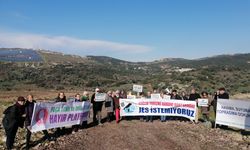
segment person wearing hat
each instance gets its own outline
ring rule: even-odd
[[[20,97],[22,96],[18,97],[17,101],[14,105],[10,106],[3,112],[4,116],[2,123],[7,137],[6,142],[6,146],[8,150],[12,149],[15,139],[18,128],[19,127],[23,128],[24,122],[25,107],[24,106],[25,101],[24,97]]]

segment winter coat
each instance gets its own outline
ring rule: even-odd
[[[201,98],[199,94],[197,93],[193,93],[195,94],[190,94],[189,99],[189,100],[194,101],[200,98]]]
[[[229,99],[229,94],[227,93],[222,93],[224,94],[219,94],[218,97],[218,99]]]
[[[80,100],[85,101],[89,101],[89,97],[85,96],[82,96],[82,99]]]
[[[203,114],[207,114],[208,116],[210,112],[210,108],[212,100],[211,98],[207,98],[208,100],[208,107],[201,106],[201,113]]]
[[[174,97],[174,95],[171,95],[171,99],[179,100],[183,100],[182,99],[177,93]]]
[[[32,102],[28,101],[26,102],[25,107],[25,113],[26,115],[25,120],[25,124],[26,128],[28,126],[30,126],[32,119],[33,112],[35,103],[37,102],[33,100]]]
[[[76,99],[73,101],[77,102],[81,102],[81,100]]]
[[[23,115],[25,111],[24,106],[20,105],[17,101],[17,103],[7,108],[3,113],[4,115],[5,113],[4,119],[3,117],[2,123],[4,127],[5,130],[11,130],[11,129],[20,127],[22,128],[24,124],[24,117],[21,116]]]
[[[217,100],[220,99],[229,99],[229,94],[228,93],[224,93],[224,94],[215,95],[213,100],[212,103],[213,107],[216,112],[217,109]]]
[[[113,98],[111,96],[107,96],[105,102],[105,107],[108,113],[109,112],[113,112],[114,110],[114,105]]]
[[[91,102],[93,105],[93,110],[96,111],[101,111],[102,109],[103,103],[101,100],[100,102],[98,101],[99,102],[95,101],[95,93],[94,93],[91,98]]]
[[[64,98],[60,99],[62,98],[58,97],[56,98],[56,102],[67,102],[66,97],[65,95]]]

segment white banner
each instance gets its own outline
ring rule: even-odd
[[[134,95],[127,95],[127,99],[135,99],[137,97]]]
[[[160,94],[151,94],[151,99],[162,99]]]
[[[207,107],[208,107],[208,99],[198,99],[198,106]]]
[[[173,100],[156,99],[120,99],[120,115],[123,116],[179,116],[183,117],[188,118],[191,120],[195,120],[196,113],[196,102],[194,101]]]
[[[141,85],[133,85],[133,91],[138,92],[142,92],[143,90],[143,86]]]
[[[168,100],[172,99],[171,98],[171,96],[169,95],[163,95],[163,99]]]
[[[40,103],[36,103],[34,107],[31,124],[31,131],[34,132],[54,128],[67,126],[71,126],[76,124],[80,124],[82,121],[86,121],[89,113],[90,107],[90,103],[88,102],[70,102],[46,103],[42,102]]]
[[[230,126],[242,129],[250,129],[250,101],[234,100],[222,99],[218,99],[217,104],[216,120],[216,124],[218,124]]]
[[[105,93],[96,93],[95,96],[95,101],[98,102],[105,101],[107,94]]]

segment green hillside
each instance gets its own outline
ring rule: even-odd
[[[61,90],[72,89],[91,89],[95,87],[111,88],[112,89],[118,88],[131,89],[133,83],[142,84],[149,90],[156,89],[173,88],[181,90],[188,90],[193,86],[201,90],[205,90],[213,93],[218,88],[224,86],[232,93],[250,93],[250,54],[223,55],[193,60],[179,59],[165,59],[152,62],[142,62],[138,63],[130,62],[103,56],[91,56],[83,57],[58,53],[47,51],[38,51],[43,60],[42,62],[17,62],[13,63],[7,62],[0,62],[0,90],[12,90],[36,88],[41,88]]]

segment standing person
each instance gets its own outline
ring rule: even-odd
[[[72,128],[72,133],[75,134],[73,133],[78,132],[80,125],[76,124],[77,125],[73,125]],[[81,97],[79,93],[78,92],[75,96],[75,98],[74,102],[81,102]]]
[[[192,88],[191,93],[189,96],[189,100],[192,101],[196,101],[196,105],[198,100],[200,98],[201,98],[200,94],[197,93],[195,88]],[[198,114],[197,112],[195,117],[196,118],[194,122],[197,123],[198,123]],[[196,111],[198,112],[198,108],[197,106]]]
[[[56,102],[66,102],[67,100],[66,101],[66,97],[64,93],[65,92],[59,92],[57,98],[56,97]],[[65,134],[65,127],[61,127],[63,128],[56,128],[56,132],[55,133],[56,137],[58,137]]]
[[[181,95],[180,97],[177,93],[177,90],[173,90],[171,95],[171,99],[180,100],[182,100]]]
[[[127,94],[125,90],[121,90],[120,94],[120,98],[125,99],[127,99]]]
[[[171,98],[169,99],[174,100],[182,100],[181,95],[180,97],[177,93],[177,90],[172,90]],[[174,120],[185,120],[181,117],[177,117],[173,116],[175,117],[170,117],[170,121],[171,120],[173,119]]]
[[[83,95],[81,99],[84,103],[85,102],[89,101],[89,94],[86,90],[85,92],[84,90]],[[86,128],[88,124],[87,120],[85,121],[83,121],[82,124],[82,128]],[[90,117],[90,112],[89,114],[89,119]]]
[[[118,89],[113,96],[114,101],[115,105],[115,111],[116,123],[119,123],[120,119],[120,106],[119,102],[120,96],[120,92]]]
[[[89,94],[86,90],[85,92],[84,90],[83,95],[81,99],[83,101],[89,101]]]
[[[182,91],[182,97],[181,95],[182,99],[183,100],[188,100],[189,99],[186,93],[187,92]]]
[[[223,87],[219,89],[219,91],[218,98],[221,99],[229,99],[229,94],[226,92],[225,87],[224,89]]]
[[[206,122],[210,120],[209,115],[210,110],[211,100],[208,96],[208,93],[206,92],[202,92],[201,95],[202,97],[200,98],[204,99],[208,99],[208,106],[207,107],[203,106],[201,106],[201,110],[202,116],[204,121]]]
[[[221,87],[223,88],[219,88],[217,92],[215,93],[214,98],[212,102],[215,116],[216,117],[217,104],[217,100],[220,99],[229,99],[229,94],[226,92],[225,88]]]
[[[153,116],[146,116],[146,122],[150,122],[148,121],[153,122]],[[149,91],[148,90],[146,98],[149,99],[151,99],[151,92]]]
[[[189,97],[189,100],[192,101],[197,101],[200,97],[201,99],[200,94],[197,93],[195,88],[192,88],[191,93]]]
[[[215,92],[214,91],[214,96],[211,104],[213,107],[213,109],[215,117],[216,117],[217,103],[218,96],[219,94],[219,90]]]
[[[25,121],[25,125],[27,133],[26,134],[26,150],[28,150],[30,147],[30,142],[31,134],[30,127],[32,119],[33,109],[34,111],[34,106],[36,102],[33,97],[34,96],[30,94],[27,96],[27,100],[25,104],[25,116],[26,114]],[[44,136],[45,134],[44,139],[52,140],[52,139],[48,133],[47,130],[43,130]]]
[[[56,97],[56,102],[66,102],[66,97],[64,93],[65,92],[59,92],[57,98]]]
[[[19,127],[23,128],[24,122],[24,116],[25,110],[24,105],[25,101],[24,97],[18,97],[17,102],[13,105],[7,108],[3,113],[5,115],[2,122],[7,137],[6,142],[7,149],[10,150],[13,148],[13,143],[14,145],[15,138],[18,128]]]
[[[107,96],[105,102],[105,106],[107,113],[107,121],[110,122],[113,120],[114,110],[114,101],[112,95],[112,91],[108,91],[107,94]]]
[[[162,122],[166,122],[166,120],[172,118],[165,115],[162,116],[160,116],[161,123]],[[162,99],[165,100],[167,99],[164,99],[164,95],[170,96],[171,98],[171,94],[163,91],[162,90],[161,95]]]
[[[141,93],[137,93],[140,95],[136,98],[144,99],[145,97],[145,96],[144,92],[139,92]],[[143,122],[144,121],[144,117],[146,116],[141,116],[139,117],[141,122]]]
[[[96,101],[95,96],[97,93],[100,93],[100,89],[98,87],[97,89],[96,87],[95,92],[92,96],[91,98],[91,102],[93,105],[93,122],[96,123],[97,123],[98,120],[98,125],[102,125],[101,121],[102,117],[101,113],[103,104],[103,101]]]

